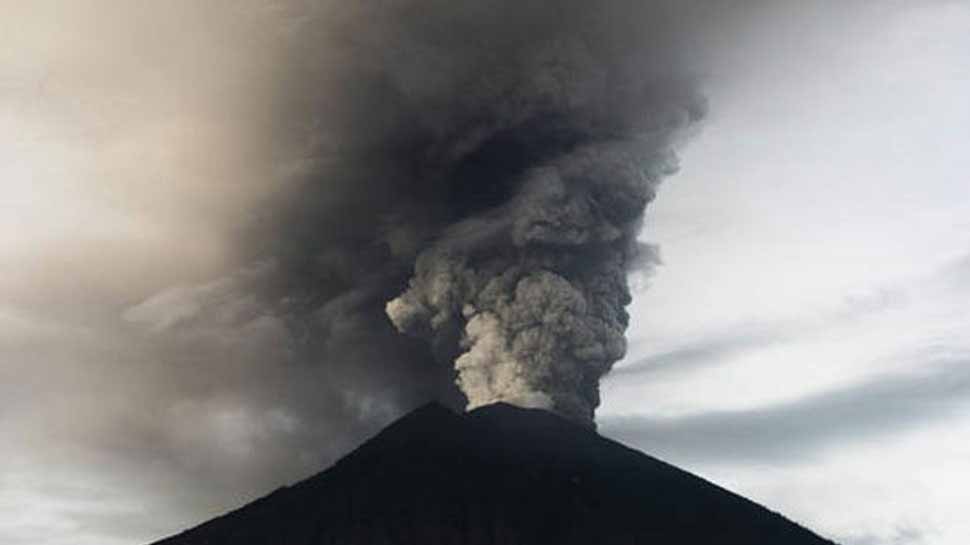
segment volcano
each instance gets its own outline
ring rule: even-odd
[[[678,468],[598,435],[595,431],[545,411],[495,404],[459,415],[438,404],[428,404],[399,419],[330,468],[302,482],[278,490],[246,506],[154,545],[581,545],[824,545],[833,543],[759,505]]]

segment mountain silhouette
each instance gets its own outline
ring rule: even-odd
[[[404,416],[322,473],[289,487],[284,487],[246,506],[154,545],[723,545],[824,545],[833,543],[740,496],[548,412],[496,403],[462,415],[436,404],[428,404]]]

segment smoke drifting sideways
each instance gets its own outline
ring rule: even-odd
[[[396,2],[307,5],[285,4],[284,61],[269,71],[276,89],[269,114],[261,126],[280,189],[257,209],[238,238],[249,267],[218,284],[159,295],[129,310],[128,320],[197,333],[213,323],[273,330],[272,342],[285,346],[286,359],[327,368],[326,376],[399,405],[430,398],[471,408],[498,401],[552,410],[592,426],[600,379],[624,353],[630,295],[625,276],[633,265],[653,262],[652,249],[636,241],[645,207],[654,197],[658,182],[678,168],[674,150],[704,115],[705,103],[687,66],[693,22],[687,9],[676,2],[509,0],[479,3],[405,0]]]

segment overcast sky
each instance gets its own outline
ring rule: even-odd
[[[958,544],[970,540],[970,526],[964,510],[970,480],[970,280],[970,116],[970,2],[913,2],[857,24],[851,31],[804,35],[802,21],[792,20],[750,49],[750,70],[720,80],[708,91],[712,103],[709,123],[682,153],[682,171],[661,190],[643,236],[661,245],[664,265],[635,298],[631,353],[607,381],[599,417],[603,431],[720,482],[847,544]]]
[[[708,119],[681,152],[681,171],[666,181],[647,215],[642,239],[660,245],[663,263],[649,278],[635,273],[629,355],[606,380],[598,420],[602,432],[724,485],[847,545],[962,545],[970,540],[965,508],[970,482],[970,184],[970,1],[884,2],[851,8],[773,6],[753,13],[729,39],[714,33],[703,80],[710,107]],[[218,10],[281,11],[273,2],[212,3],[217,8],[146,14],[107,0],[0,2],[0,461],[0,541],[5,544],[108,545],[147,542],[203,520],[323,468],[357,442],[326,415],[352,411],[375,429],[403,408],[375,394],[381,385],[341,385],[339,401],[312,395],[327,373],[313,368],[260,366],[274,359],[274,323],[253,321],[245,331],[209,331],[173,346],[144,325],[158,324],[145,300],[168,301],[167,313],[196,313],[186,292],[218,300],[260,272],[241,267],[234,243],[241,217],[272,189],[251,120],[238,117],[264,98],[266,66],[274,62],[273,31],[254,32],[246,20],[226,27]]]

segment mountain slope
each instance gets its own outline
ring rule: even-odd
[[[155,544],[160,545],[638,545],[654,543],[677,545],[823,545],[832,543],[735,494],[547,412],[496,404],[460,416],[433,403],[406,415],[326,471],[293,486],[279,490],[240,509]]]

